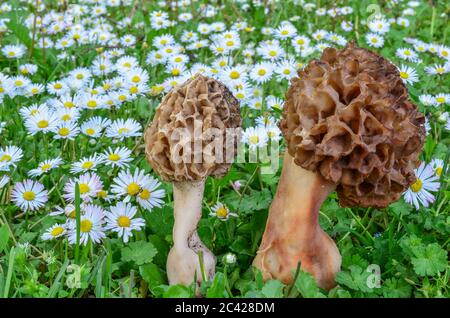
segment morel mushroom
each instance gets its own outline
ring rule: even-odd
[[[241,126],[241,119],[238,101],[224,85],[216,80],[200,75],[186,81],[183,85],[176,87],[166,95],[157,109],[153,121],[145,132],[146,154],[148,160],[154,171],[160,175],[163,180],[173,183],[174,211],[173,246],[169,253],[167,261],[167,273],[170,284],[179,284],[190,285],[197,276],[197,283],[202,282],[204,274],[209,279],[213,277],[215,270],[215,258],[212,252],[206,248],[200,239],[197,232],[197,226],[202,214],[202,203],[205,181],[208,176],[221,177],[227,173],[231,163],[229,151],[233,154],[236,148],[235,134],[227,132],[226,142],[222,143],[227,128],[237,128]],[[200,257],[202,257],[204,266],[201,270]],[[225,151],[228,158],[224,156]]]
[[[415,180],[414,172],[425,137],[424,117],[408,99],[408,92],[399,75],[397,68],[387,60],[370,51],[350,44],[342,50],[326,49],[319,60],[314,60],[292,81],[287,93],[280,127],[287,143],[287,150],[278,188],[270,209],[265,231],[254,265],[261,270],[266,279],[276,278],[286,283],[293,281],[292,274],[300,263],[302,269],[312,274],[321,288],[330,289],[335,285],[335,274],[340,270],[341,256],[335,243],[318,225],[319,209],[330,192],[337,190],[340,205],[344,207],[356,206],[382,208],[399,199],[401,195]]]

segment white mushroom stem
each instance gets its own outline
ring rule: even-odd
[[[300,261],[301,268],[314,276],[319,286],[325,289],[331,289],[335,284],[335,274],[340,270],[341,256],[334,242],[320,227],[318,221],[320,207],[330,192],[334,190],[335,185],[324,180],[319,174],[304,169],[294,163],[293,158],[286,151],[282,172],[275,197],[271,205],[263,239],[253,265],[261,270],[265,279],[275,278],[287,283],[292,282],[294,273]]]
[[[190,285],[196,277],[197,283],[201,283],[204,275],[208,280],[214,276],[216,259],[212,252],[204,246],[197,233],[197,226],[202,214],[202,203],[205,181],[197,182],[177,182],[173,183],[174,206],[174,217],[173,238],[174,244],[168,255],[167,264],[167,273],[170,285],[177,284]],[[203,260],[203,274],[200,265],[200,256]]]

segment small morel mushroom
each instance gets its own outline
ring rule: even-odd
[[[215,256],[205,246],[200,239],[197,232],[197,225],[202,214],[201,208],[205,182],[208,176],[221,177],[227,173],[234,155],[238,131],[232,129],[230,134],[228,128],[238,128],[242,125],[238,101],[224,85],[216,80],[198,75],[175,88],[166,95],[157,109],[153,121],[145,132],[146,156],[154,171],[160,175],[163,180],[173,183],[174,211],[173,246],[168,256],[167,265],[167,273],[170,284],[179,284],[190,285],[196,276],[199,284],[202,280],[204,275],[208,278],[212,278],[215,271]],[[202,273],[200,262],[202,256],[204,268]]]
[[[368,50],[350,44],[340,51],[330,48],[326,49],[319,60],[313,60],[292,82],[287,94],[280,127],[287,143],[283,168],[275,197],[271,205],[264,235],[254,265],[261,270],[266,279],[277,278],[287,283],[293,281],[292,273],[300,263],[302,269],[312,274],[321,288],[330,289],[335,285],[335,274],[340,270],[341,256],[334,242],[318,225],[319,209],[330,192],[337,190],[340,205],[344,207],[356,206],[382,208],[399,199],[401,195],[415,180],[414,172],[425,137],[424,117],[408,99],[408,92],[400,77],[396,67],[387,60]]]

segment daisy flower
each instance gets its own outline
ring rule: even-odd
[[[259,126],[263,126],[264,127],[272,125],[275,125],[276,121],[276,120],[273,116],[261,115],[263,116],[259,116],[255,119],[255,123]]]
[[[76,136],[78,136],[80,129],[74,121],[64,121],[62,122],[61,122],[51,131],[55,133],[54,139],[65,139],[74,140]]]
[[[400,76],[405,84],[412,84],[419,81],[419,79],[416,70],[413,68],[405,65],[401,65],[399,69],[399,72]]]
[[[434,202],[435,198],[431,192],[438,191],[439,187],[439,177],[437,176],[433,167],[422,162],[418,169],[415,170],[416,177],[416,181],[407,190],[404,195],[405,201],[415,206],[416,210],[420,209],[420,205],[427,207]]]
[[[450,72],[450,64],[448,63],[444,64],[434,64],[433,66],[429,66],[425,67],[425,71],[427,74],[434,75],[441,75]]]
[[[411,62],[415,62],[418,60],[418,56],[417,53],[410,49],[406,48],[398,48],[396,51],[396,56],[404,60],[410,61]]]
[[[270,80],[272,76],[274,71],[274,67],[272,63],[262,62],[264,63],[259,63],[253,66],[253,67],[250,73],[250,78],[259,84],[265,83],[266,82]]]
[[[83,206],[84,214],[80,216],[80,243],[87,246],[89,239],[94,243],[100,243],[102,239],[106,237],[103,226],[104,220],[104,210],[99,206],[91,204]],[[72,222],[72,225],[68,234],[68,239],[70,244],[76,244],[76,224]]]
[[[267,134],[268,139],[272,140],[273,141],[279,141],[281,138],[281,131],[277,125],[273,124],[272,124],[265,127]]]
[[[26,47],[23,45],[5,45],[2,49],[2,54],[7,58],[13,59],[14,58],[20,58],[24,55],[26,51]]]
[[[437,176],[440,177],[442,174],[444,167],[444,161],[441,159],[433,159],[430,163],[430,164],[433,168]]]
[[[92,155],[93,156],[83,158],[79,161],[72,164],[70,171],[75,174],[85,172],[91,171],[95,171],[100,164],[103,163],[103,157],[96,154]]]
[[[47,229],[42,236],[41,235],[42,240],[46,241],[55,239],[65,235],[67,231],[66,232],[66,228],[65,224],[54,224],[54,225]]]
[[[136,196],[136,200],[140,206],[149,211],[150,211],[155,207],[162,207],[164,203],[163,199],[165,195],[165,189],[158,189],[162,184],[156,179],[150,176],[150,182],[142,185],[140,193]]]
[[[285,54],[284,50],[283,50],[279,44],[275,43],[269,44],[264,43],[259,47],[258,46],[257,51],[260,56],[264,59],[270,60],[271,61],[275,61],[281,59]]]
[[[267,97],[266,102],[267,106],[272,109],[282,109],[283,107],[283,100],[272,95],[271,95]]]
[[[229,66],[225,67],[220,73],[219,76],[222,80],[223,82],[232,84],[229,86],[232,86],[233,82],[241,81],[245,81],[247,77],[246,68],[244,65],[238,65],[234,66]]]
[[[33,211],[38,209],[45,205],[48,200],[48,192],[41,183],[28,179],[26,180],[15,184],[11,194],[11,200],[19,207],[26,212],[29,210]]]
[[[384,38],[381,36],[375,33],[367,33],[365,37],[366,39],[367,44],[372,47],[379,48],[381,48],[384,44]]]
[[[63,81],[54,81],[49,83],[48,83],[46,87],[47,91],[51,94],[60,96],[63,95],[68,94],[70,90],[69,86]]]
[[[114,206],[110,206],[110,211],[105,214],[106,218],[106,222],[105,229],[110,230],[117,233],[119,238],[122,238],[124,243],[126,243],[129,241],[129,237],[133,237],[132,230],[140,231],[145,225],[145,220],[142,218],[135,218],[138,209],[129,203],[119,202]]]
[[[96,116],[91,118],[85,122],[81,125],[81,132],[86,135],[93,138],[97,138],[100,137],[103,130],[111,125],[111,121],[107,118],[105,118],[98,116]]]
[[[289,80],[294,77],[296,76],[296,70],[295,65],[294,67],[295,62],[292,58],[291,60],[283,60],[276,65],[275,70],[276,75],[277,73],[277,78],[281,80]]]
[[[56,128],[59,121],[57,116],[54,112],[47,110],[49,111],[38,112],[33,116],[26,119],[24,124],[27,129],[32,136],[40,132],[44,133],[44,134],[52,131]]]
[[[120,197],[125,196],[124,202],[129,202],[132,197],[135,197],[139,204],[148,210],[150,210],[155,206],[160,207],[163,202],[161,199],[164,195],[164,190],[155,190],[161,185],[158,181],[152,177],[145,174],[143,170],[136,169],[133,174],[128,170],[119,172],[118,176],[113,180],[113,184],[110,191]]]
[[[114,138],[122,140],[129,137],[136,137],[141,135],[141,126],[138,122],[133,119],[129,119],[123,120],[125,119],[118,119],[112,122],[106,129],[106,136],[110,138]]]
[[[390,28],[389,22],[387,21],[383,18],[379,19],[374,19],[369,22],[368,25],[369,28],[372,32],[380,34],[384,34],[388,32]]]
[[[28,173],[30,177],[37,177],[49,172],[50,170],[58,168],[63,161],[60,157],[56,157],[58,158],[50,159],[46,160],[40,163],[39,163],[38,167],[29,171]]]
[[[97,174],[93,173],[86,173],[75,179],[71,179],[65,184],[63,198],[70,202],[75,202],[75,186],[78,181],[79,187],[81,200],[84,202],[89,202],[98,195],[96,194],[103,189],[103,184],[100,178]]]
[[[0,171],[5,171],[9,170],[10,166],[15,167],[17,162],[21,159],[23,155],[23,151],[19,147],[13,146],[7,146],[4,148],[0,148]]]
[[[69,204],[64,207],[57,206],[55,207],[55,211],[49,213],[50,216],[62,215],[63,214],[68,218],[74,220],[75,220],[76,216],[76,212],[75,207],[73,204]]]
[[[450,94],[441,93],[434,96],[434,101],[437,106],[443,105],[445,104],[449,104],[450,102]]]
[[[110,165],[114,167],[126,168],[133,159],[131,157],[131,150],[125,147],[117,148],[113,150],[110,146],[107,151],[106,150],[104,154],[102,154],[103,161],[106,165]]]
[[[19,70],[21,74],[26,76],[27,75],[32,75],[36,73],[38,68],[37,67],[36,65],[32,64],[24,64],[19,66]]]
[[[294,26],[290,23],[282,23],[278,28],[274,30],[274,35],[276,38],[283,39],[288,39],[293,37],[296,35],[297,31]]]
[[[428,94],[423,94],[419,96],[419,98],[420,102],[425,106],[436,106],[436,102],[434,97],[432,95]]]
[[[219,202],[218,202],[211,208],[212,212],[208,215],[215,217],[216,217],[222,221],[226,221],[227,220],[231,217],[236,217],[238,216],[236,213],[230,212],[229,208],[223,204]]]
[[[242,141],[244,144],[248,144],[250,149],[254,150],[257,148],[263,147],[267,145],[268,138],[267,135],[266,131],[264,127],[250,127],[246,129],[245,130],[242,135]]]

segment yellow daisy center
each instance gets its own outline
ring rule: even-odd
[[[47,163],[47,164],[42,165],[41,170],[43,171],[47,171],[51,168],[51,164]]]
[[[125,216],[119,216],[117,220],[117,223],[119,227],[130,227],[131,223],[131,221],[129,217]]]
[[[0,159],[1,162],[7,162],[11,161],[12,157],[10,155],[6,154],[4,154]]]
[[[56,89],[61,89],[62,88],[62,84],[58,83],[55,83],[53,87]]]
[[[249,138],[249,142],[252,144],[257,144],[259,141],[259,137],[257,136],[252,136]]]
[[[266,74],[266,70],[262,69],[261,68],[258,72],[258,75],[263,76]]]
[[[121,134],[129,132],[129,129],[125,127],[121,128],[118,130],[119,135],[120,134]]]
[[[83,163],[82,166],[83,169],[91,169],[93,166],[93,162],[91,161],[87,161]]]
[[[107,192],[105,190],[101,190],[97,192],[97,197],[100,198],[106,198],[107,196]]]
[[[120,155],[113,153],[114,154],[110,154],[108,158],[109,158],[110,161],[117,161],[121,159]]]
[[[151,196],[151,192],[146,189],[143,189],[139,196],[140,198],[144,200],[148,200]]]
[[[138,76],[136,75],[132,77],[132,82],[137,83],[139,83],[141,80],[142,79]]]
[[[66,101],[65,103],[64,101],[64,107],[71,109],[70,108],[74,107],[74,103],[70,101]]]
[[[86,219],[80,222],[80,231],[84,233],[87,233],[91,231],[93,226],[93,224],[90,220]]]
[[[133,196],[139,193],[140,189],[140,187],[137,183],[133,182],[131,183],[127,186],[127,190],[128,194]]]
[[[443,169],[442,167],[437,167],[435,170],[436,174],[439,176],[441,176]]]
[[[49,124],[47,120],[40,120],[37,124],[38,127],[42,129],[46,128],[50,125]]]
[[[220,218],[226,218],[228,214],[228,209],[223,206],[221,207],[216,211],[216,215]]]
[[[411,187],[412,191],[417,193],[418,192],[422,189],[423,185],[423,182],[419,179],[417,179],[416,182],[411,185]]]
[[[79,184],[80,194],[85,194],[90,191],[90,190],[89,186],[85,183],[81,183]]]
[[[25,199],[27,201],[31,201],[35,199],[35,193],[31,191],[25,191],[23,194],[23,199]]]
[[[95,100],[91,100],[87,102],[87,106],[91,108],[95,108],[97,106],[97,102]]]
[[[400,72],[400,77],[404,79],[408,79],[409,78],[409,74],[406,72]]]
[[[64,232],[64,228],[60,226],[56,227],[49,233],[54,237],[56,237],[60,235]]]
[[[230,74],[230,78],[233,79],[238,79],[240,77],[240,73],[236,71],[232,71]]]
[[[70,132],[68,128],[66,127],[62,127],[64,128],[60,128],[58,132],[60,134],[58,135],[65,136],[69,135],[69,131]]]
[[[90,135],[94,135],[95,134],[95,130],[92,128],[88,128],[86,131],[87,134]]]

